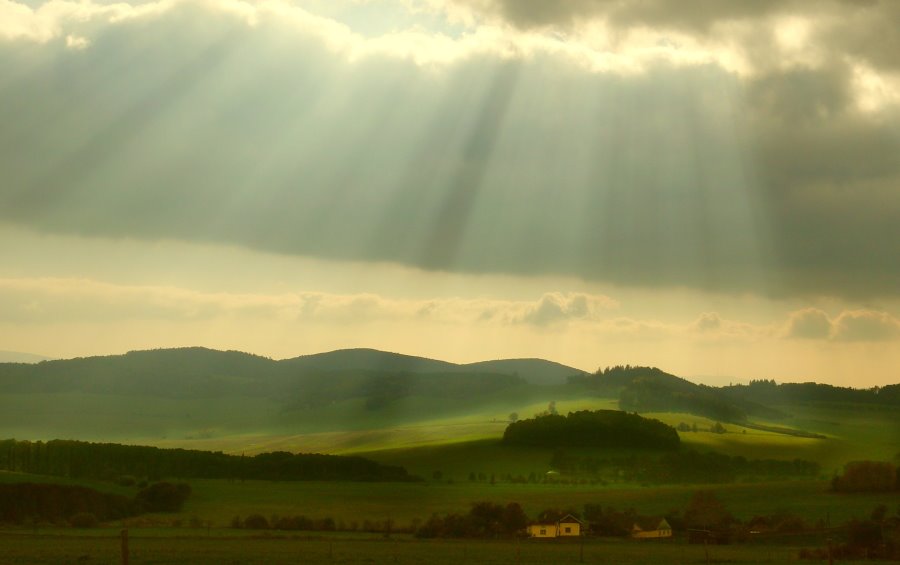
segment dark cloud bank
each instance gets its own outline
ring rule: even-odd
[[[850,69],[840,59],[822,67],[761,72],[753,79],[739,79],[716,67],[660,68],[632,77],[588,73],[558,61],[469,61],[432,73],[406,62],[375,59],[346,64],[313,42],[275,28],[248,31],[244,24],[184,8],[162,22],[139,22],[108,28],[81,52],[50,45],[0,44],[0,67],[10,71],[0,78],[0,220],[56,232],[115,237],[165,238],[232,243],[274,252],[366,261],[393,261],[429,269],[570,275],[619,284],[678,286],[773,295],[821,293],[854,298],[897,297],[900,281],[900,123],[896,109],[865,115],[853,109]],[[517,22],[569,20],[608,2],[567,2],[570,14],[546,14],[545,2],[498,2],[497,8]],[[777,2],[694,2],[716,11],[754,12],[776,9]],[[858,49],[888,67],[898,61],[860,43]],[[703,28],[710,22],[687,20],[682,25]],[[645,2],[647,9],[675,3]],[[639,16],[648,23],[664,14]],[[814,319],[803,325],[821,332]]]

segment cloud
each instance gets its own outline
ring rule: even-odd
[[[566,320],[597,321],[605,311],[618,306],[610,297],[577,293],[548,293],[536,301],[517,301],[481,298],[398,299],[371,293],[342,294],[311,291],[286,292],[275,294],[219,292],[203,292],[179,287],[119,284],[80,278],[0,278],[0,322],[23,324],[80,321],[102,322],[125,319],[186,321],[231,318],[256,318],[282,321],[317,322],[333,324],[363,324],[375,321],[394,321],[401,320],[447,324],[545,325]]]
[[[864,310],[842,312],[834,321],[834,330],[833,339],[840,341],[882,341],[900,338],[900,320],[884,312],[879,312]]]
[[[832,323],[827,314],[820,310],[814,308],[811,308],[791,313],[788,320],[785,331],[785,336],[790,338],[811,339],[826,339],[832,334]]]
[[[832,295],[855,300],[898,295],[900,246],[900,91],[894,29],[887,29],[898,11],[889,3],[738,2],[522,1],[410,2],[410,24],[372,35],[351,21],[329,16],[315,3],[162,0],[141,3],[47,2],[36,7],[0,0],[0,113],[5,117],[0,136],[0,221],[47,231],[116,238],[168,239],[233,244],[266,251],[331,259],[397,263],[437,271],[569,276],[626,286],[675,287],[776,296]],[[577,307],[548,297],[531,320],[577,319]],[[885,30],[884,41],[866,43],[850,24]],[[451,14],[432,25],[429,14]]]
[[[724,318],[717,312],[703,312],[696,320],[684,327],[673,327],[674,335],[689,336],[693,334],[704,339],[753,340],[768,338],[771,334],[771,327],[767,325],[758,325]]]
[[[745,2],[741,0],[685,0],[675,3],[664,0],[572,0],[561,2],[546,2],[539,0],[450,0],[454,4],[464,6],[477,13],[498,15],[519,27],[570,26],[582,21],[600,18],[610,19],[621,25],[662,26],[695,30],[707,28],[718,21],[756,18],[789,9],[788,2],[777,0],[758,0],[754,2]]]
[[[693,325],[696,330],[702,332],[706,332],[717,331],[721,329],[723,322],[718,313],[712,312],[702,313]]]
[[[600,314],[618,306],[616,302],[605,296],[593,296],[581,293],[564,294],[560,293],[546,293],[534,306],[528,306],[518,318],[522,323],[527,323],[539,326],[545,326],[570,320],[597,320]]]
[[[784,336],[791,338],[826,340],[841,342],[874,342],[892,340],[900,337],[900,321],[889,313],[870,310],[844,310],[833,319],[821,310],[810,308],[791,313],[785,327]]]

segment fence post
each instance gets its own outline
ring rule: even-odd
[[[121,561],[122,565],[128,565],[129,561],[128,534],[128,529],[121,529]]]

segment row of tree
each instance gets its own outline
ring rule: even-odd
[[[137,446],[108,443],[94,443],[70,440],[32,441],[0,440],[0,469],[21,472],[77,478],[94,478],[107,480],[126,475],[142,477],[158,480],[165,477],[281,480],[399,481],[415,480],[403,467],[383,465],[362,457],[280,452],[265,453],[250,457],[230,455],[219,452]]]
[[[739,478],[771,478],[819,477],[822,469],[818,463],[805,460],[748,459],[741,456],[730,456],[713,452],[700,452],[689,450],[667,452],[661,455],[634,455],[604,458],[571,454],[563,450],[556,450],[550,462],[551,467],[570,476],[614,478],[619,481],[663,484],[718,483],[733,482]]]
[[[507,537],[516,535],[528,525],[529,519],[519,504],[514,502],[504,505],[488,502],[479,502],[472,505],[468,514],[460,514],[452,513],[441,516],[434,514],[416,530],[415,535],[421,538],[484,538]]]
[[[666,449],[677,449],[681,443],[676,429],[657,420],[644,418],[636,414],[611,410],[585,411],[571,412],[566,416],[549,413],[530,419],[520,420],[508,425],[504,433],[503,442],[509,445],[516,445],[550,447],[620,447]]]

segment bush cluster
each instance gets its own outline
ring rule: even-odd
[[[678,434],[674,428],[657,420],[644,418],[638,415],[614,410],[603,410],[591,411],[585,410],[570,413],[566,416],[550,413],[533,418],[522,420],[509,424],[504,433],[503,442],[510,445],[540,446],[547,447],[616,447],[670,449],[677,449],[681,443]]]
[[[900,490],[900,467],[896,467],[889,462],[877,461],[857,461],[848,463],[845,466],[843,475],[835,477],[832,481],[832,489],[838,492],[887,492]]]

